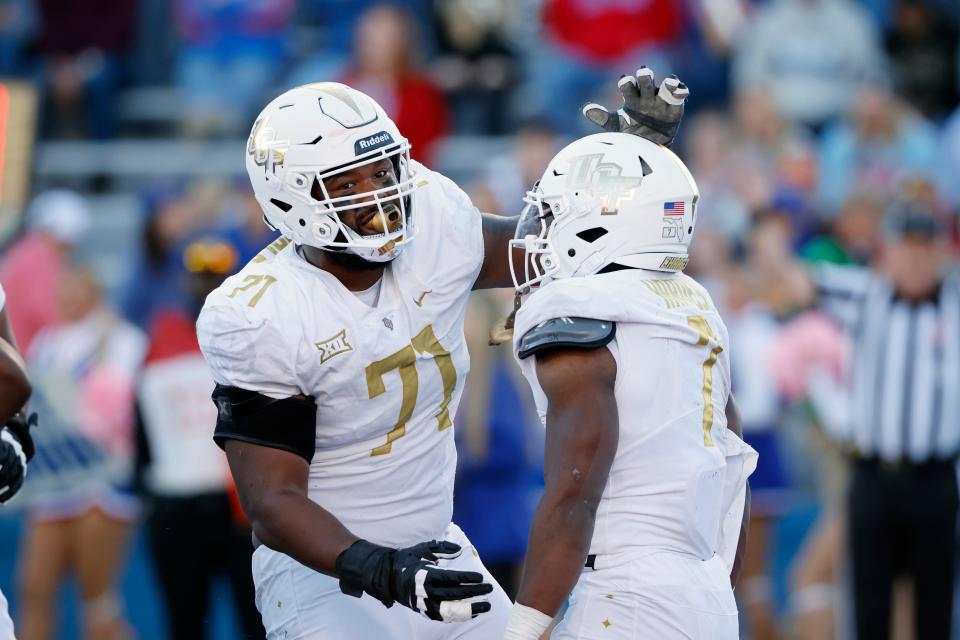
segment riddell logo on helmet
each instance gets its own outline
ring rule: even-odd
[[[391,145],[395,143],[390,133],[382,131],[367,137],[356,141],[354,147],[355,155],[360,155],[382,147]]]

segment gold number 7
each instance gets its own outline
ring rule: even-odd
[[[372,399],[386,392],[386,386],[382,376],[390,371],[397,369],[401,380],[402,396],[400,414],[397,422],[391,431],[387,433],[387,442],[371,451],[371,457],[391,453],[393,441],[405,435],[405,428],[413,413],[419,390],[419,381],[416,365],[416,356],[417,352],[431,355],[440,372],[444,396],[437,414],[438,430],[442,431],[453,425],[448,408],[457,380],[457,373],[450,353],[441,346],[431,325],[427,325],[407,346],[385,358],[368,365],[365,371],[369,398]]]
[[[696,315],[687,317],[688,325],[700,335],[696,346],[708,346],[711,340],[715,343],[703,365],[703,382],[702,391],[704,406],[702,424],[704,439],[704,445],[709,447],[714,446],[711,434],[714,417],[714,407],[712,398],[713,376],[713,368],[717,361],[718,356],[723,350],[709,324],[703,316]]]

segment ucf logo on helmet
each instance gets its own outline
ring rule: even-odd
[[[567,185],[570,189],[588,191],[601,200],[602,210],[600,215],[613,215],[617,213],[622,202],[633,199],[636,187],[640,186],[642,177],[622,176],[623,166],[612,162],[603,162],[603,154],[591,154],[574,157],[570,161]]]
[[[257,120],[251,133],[247,147],[247,154],[253,155],[254,163],[259,166],[270,168],[277,166],[283,166],[287,149],[289,145],[289,141],[276,141],[276,131],[267,125],[267,118],[262,118]]]

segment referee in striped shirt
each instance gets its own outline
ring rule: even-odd
[[[851,551],[856,632],[860,640],[884,640],[890,637],[891,586],[895,577],[908,574],[913,580],[916,637],[925,640],[950,638],[957,537],[958,490],[955,465],[960,449],[960,278],[945,273],[947,263],[941,233],[934,218],[915,210],[892,215],[888,221],[882,268],[877,271],[853,267],[824,267],[813,274],[820,306],[843,325],[852,341],[850,415],[839,436],[853,458],[848,504],[849,543]]]

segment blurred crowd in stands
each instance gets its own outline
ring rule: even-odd
[[[646,63],[661,76],[674,72],[692,88],[677,150],[690,168],[701,190],[690,273],[708,285],[731,330],[734,384],[748,438],[759,451],[749,561],[738,593],[749,638],[828,637],[843,624],[841,519],[834,517],[843,485],[844,459],[822,430],[822,417],[797,371],[812,367],[841,370],[842,347],[830,331],[809,322],[806,265],[824,263],[878,265],[884,253],[884,218],[905,204],[937,218],[952,256],[955,252],[960,191],[960,3],[949,0],[173,0],[0,0],[0,76],[34,83],[42,95],[39,144],[59,140],[244,140],[254,116],[273,95],[297,83],[343,80],[378,100],[413,144],[413,156],[440,171],[456,165],[456,177],[481,210],[513,216],[550,157],[569,139],[592,131],[578,109],[586,100],[615,104],[617,77]],[[25,213],[24,230],[1,253],[0,275],[17,339],[37,375],[39,396],[59,418],[42,420],[50,442],[74,428],[100,450],[80,467],[102,469],[97,485],[79,487],[75,476],[49,461],[49,483],[40,470],[22,500],[29,518],[11,599],[25,640],[50,637],[57,586],[69,572],[77,576],[88,638],[163,637],[163,632],[138,627],[130,596],[119,588],[131,526],[146,521],[170,619],[206,618],[205,612],[177,610],[179,576],[163,572],[175,553],[162,533],[198,517],[178,500],[203,495],[223,527],[244,531],[221,454],[202,432],[212,427],[213,404],[195,369],[174,369],[182,387],[166,388],[159,366],[181,356],[199,357],[190,321],[204,292],[276,239],[263,222],[237,157],[238,174],[220,181],[182,177],[144,182],[137,187],[139,236],[123,269],[100,274],[77,264],[93,217],[83,196],[113,189],[109,177],[39,194]],[[513,300],[503,292],[476,296],[468,329],[474,366],[458,419],[461,459],[456,517],[510,593],[538,490],[541,433],[508,351],[486,348],[487,331]],[[161,432],[196,425],[196,454],[179,455]],[[86,535],[98,541],[95,552],[114,561],[95,566],[67,548]],[[809,364],[789,344],[804,338],[822,346]],[[247,560],[225,550],[218,566],[229,576]],[[241,626],[252,628],[243,584],[236,580]],[[189,405],[167,416],[159,392]]]

